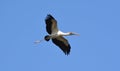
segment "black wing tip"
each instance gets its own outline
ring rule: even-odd
[[[66,52],[65,55],[68,55],[66,56],[70,55],[70,52]]]
[[[47,19],[54,19],[54,18],[51,14],[47,14],[46,20]]]
[[[63,50],[64,54],[68,56],[69,55],[70,55],[71,46],[69,44],[68,47]]]
[[[67,51],[63,51],[65,55],[68,55],[66,56],[70,55],[70,50],[65,50]]]
[[[66,50],[65,52],[64,50],[65,55],[68,55],[66,56],[70,55],[70,51],[71,47],[69,44],[68,47]]]
[[[70,52],[64,52],[66,56],[67,54],[67,56],[70,55]]]
[[[60,41],[57,39],[52,39],[52,42],[58,46],[63,52],[65,55],[69,55],[70,53],[71,47],[69,43],[68,42],[66,46],[62,41]]]
[[[47,16],[53,16],[51,14],[47,14]]]

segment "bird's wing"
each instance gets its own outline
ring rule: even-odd
[[[46,31],[50,34],[58,32],[57,21],[53,18],[55,17],[53,17],[49,14],[48,14],[45,20],[46,26]]]
[[[52,42],[60,48],[64,53],[68,55],[70,52],[71,47],[69,43],[64,37],[60,36],[55,38],[54,39],[53,37]]]

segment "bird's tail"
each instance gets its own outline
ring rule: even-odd
[[[47,35],[43,38],[47,41],[51,40],[50,39],[50,36],[48,35]]]

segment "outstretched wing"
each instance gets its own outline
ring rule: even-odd
[[[46,26],[46,31],[50,34],[58,32],[57,21],[53,18],[55,17],[53,17],[49,14],[48,14],[45,20]]]
[[[71,47],[69,43],[64,37],[60,36],[55,38],[54,39],[53,37],[52,42],[60,48],[64,53],[68,55],[70,52]]]

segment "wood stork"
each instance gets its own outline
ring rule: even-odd
[[[47,31],[49,35],[47,35],[43,38],[47,41],[49,41],[51,39],[53,43],[59,47],[65,54],[66,55],[70,54],[70,51],[71,47],[69,43],[63,36],[75,35],[79,35],[79,34],[71,32],[69,32],[65,33],[59,30],[57,25],[57,21],[55,19],[52,15],[48,14],[45,20],[46,26],[46,31]]]

